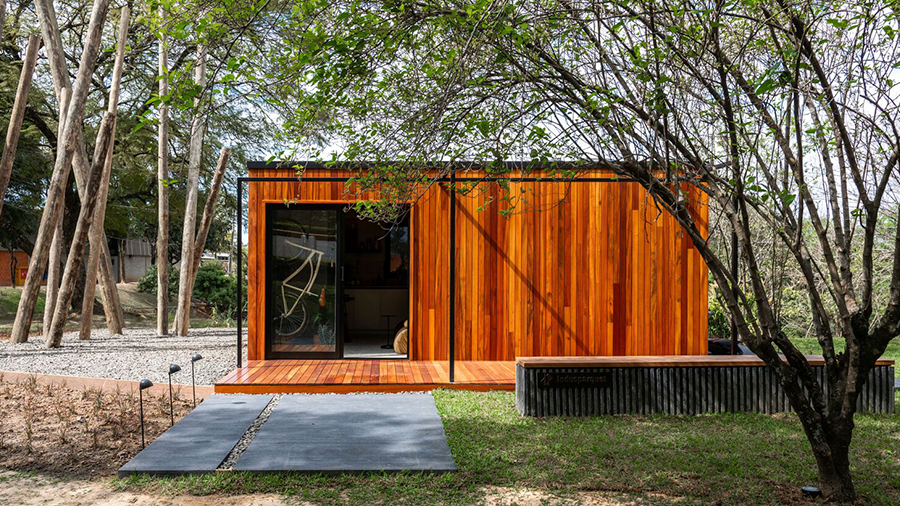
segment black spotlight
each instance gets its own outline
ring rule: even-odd
[[[816,498],[821,496],[821,492],[819,488],[812,486],[801,486],[801,491],[804,496],[812,498]]]
[[[191,357],[192,377],[192,389],[193,407],[196,408],[196,400],[195,381],[195,377],[194,366],[195,362],[202,360],[203,357],[198,353],[196,353]]]
[[[170,426],[174,425],[174,411],[173,404],[172,381],[172,375],[182,370],[178,364],[170,364],[169,369],[168,378],[169,382],[170,402]]]
[[[139,384],[140,411],[141,431],[142,448],[145,448],[145,437],[144,424],[143,405],[143,401],[142,394],[143,390],[152,387],[153,383],[148,379],[142,379]]]

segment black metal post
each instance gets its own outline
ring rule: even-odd
[[[192,395],[193,407],[196,408],[196,391],[195,386],[196,388],[195,375],[195,363],[203,358],[199,353],[194,353],[191,358],[192,380]]]
[[[168,372],[169,389],[170,397],[170,415],[171,423],[170,427],[174,425],[174,405],[172,383],[172,375],[180,371],[181,369],[179,365],[174,363],[170,364]]]
[[[195,378],[195,371],[194,362],[192,359],[191,363],[192,381],[192,399],[193,407],[196,408],[196,401]]]
[[[449,284],[449,377],[450,383],[455,383],[455,287],[456,283],[455,276],[455,247],[456,213],[455,172],[451,172],[450,181],[450,232],[449,273],[450,277]]]
[[[738,253],[737,249],[738,245],[737,234],[733,231],[731,241],[731,245],[732,249],[731,254],[731,268],[733,280],[732,290],[733,298],[737,301],[738,293],[737,281],[739,273],[738,272]],[[731,321],[731,344],[730,355],[736,355],[738,335],[736,321],[732,314]]]
[[[144,424],[143,401],[143,390],[152,387],[153,383],[148,379],[142,379],[139,383],[139,406],[140,414],[141,432],[141,436],[142,448],[145,448],[145,429]]]
[[[237,184],[237,222],[236,226],[237,234],[237,301],[236,305],[237,309],[237,368],[242,368],[242,314],[243,310],[242,299],[242,239],[243,189],[244,178],[239,177]]]
[[[171,378],[171,374],[170,373],[168,377],[169,378],[169,382],[170,404],[170,427],[174,425],[174,416],[173,399],[173,395]]]
[[[144,425],[143,402],[143,395],[142,397],[143,387],[139,391],[139,396],[140,400],[139,404],[140,408],[141,430],[142,449],[145,448],[145,434]]]

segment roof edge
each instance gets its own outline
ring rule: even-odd
[[[330,162],[310,161],[284,161],[279,160],[270,162],[262,161],[250,161],[246,163],[249,170],[271,169],[321,169],[344,170],[362,170],[377,166],[394,165],[402,165],[408,163],[403,161],[390,161],[377,163],[370,161],[349,162],[349,161]],[[603,165],[599,163],[576,162],[570,161],[554,161],[543,163],[528,161],[508,161],[502,162],[505,170],[536,170],[559,169],[565,170],[580,169],[604,169]],[[475,170],[483,169],[489,166],[497,167],[497,162],[490,163],[471,161],[460,161],[456,162],[446,162],[422,167],[433,167],[442,166],[460,170],[464,169]]]

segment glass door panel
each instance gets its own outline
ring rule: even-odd
[[[276,358],[336,358],[341,356],[341,333],[339,327],[340,313],[338,267],[340,260],[339,238],[341,229],[339,217],[340,210],[330,206],[316,206],[269,204],[266,209],[267,232],[266,267],[267,298],[266,303],[266,335],[267,355]]]

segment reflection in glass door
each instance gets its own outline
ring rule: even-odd
[[[323,206],[268,204],[266,210],[267,231],[266,268],[267,297],[266,302],[266,337],[267,355],[276,358],[325,358],[340,357],[342,344],[338,325],[340,288],[338,279],[340,222],[339,209],[332,206]]]

